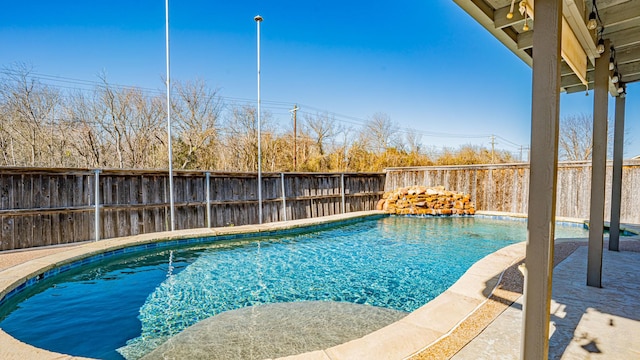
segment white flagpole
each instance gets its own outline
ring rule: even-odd
[[[173,186],[172,146],[171,117],[170,85],[171,87],[170,78],[170,63],[169,40],[169,0],[165,0],[166,16],[166,91],[167,113],[167,125],[168,147],[169,184],[170,215],[171,231],[175,231],[174,195]]]
[[[253,17],[257,24],[257,107],[258,143],[258,185],[259,219],[259,224],[262,224],[263,219],[262,208],[262,188],[261,155],[261,110],[260,87],[260,24],[263,19],[260,15]]]

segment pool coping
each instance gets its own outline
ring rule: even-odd
[[[365,336],[330,348],[286,357],[281,359],[313,360],[317,359],[332,360],[372,358],[405,359],[417,354],[448,335],[485,303],[493,293],[505,270],[525,257],[525,242],[520,242],[506,247],[488,255],[474,264],[445,292],[400,320]],[[208,242],[210,237],[218,237],[222,240],[285,233],[295,230],[302,231],[330,226],[337,222],[356,220],[374,215],[387,215],[382,211],[364,211],[317,218],[253,225],[156,233],[109,239],[82,244],[68,250],[38,258],[0,271],[0,298],[4,301],[7,294],[20,291],[20,286],[28,286],[27,281],[37,281],[37,276],[51,270],[73,263],[84,264],[83,260],[105,253],[124,249],[161,243],[171,245],[180,240],[196,238]],[[20,359],[36,357],[40,359],[87,359],[48,351],[19,341],[0,329],[0,354],[3,359]],[[477,212],[482,217],[492,217],[519,218],[518,214],[487,212]],[[583,219],[557,219],[561,221],[583,223]]]

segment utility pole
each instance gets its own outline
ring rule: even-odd
[[[293,157],[294,167],[294,171],[297,171],[297,126],[296,113],[299,109],[295,103],[293,110],[289,110],[292,114],[293,123],[294,137],[294,152]]]
[[[522,163],[523,160],[523,147],[524,146],[520,145],[520,154],[519,158]]]
[[[495,135],[491,135],[491,162],[492,164],[495,163]]]

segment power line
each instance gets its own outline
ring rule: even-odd
[[[3,69],[0,73],[7,77],[0,77],[1,80],[17,81],[16,76],[24,76],[44,82],[51,82],[79,86],[68,86],[57,84],[44,83],[48,85],[61,89],[85,91],[85,92],[108,88],[139,91],[148,95],[160,95],[164,94],[164,90],[113,83],[110,83],[53,75],[44,74],[35,72],[30,72],[26,75],[18,71]],[[406,127],[399,127],[396,131],[406,134],[416,134],[427,137],[467,139],[479,139],[493,136],[503,141],[507,145],[518,149],[523,146],[507,139],[499,135],[489,134],[468,134],[444,132],[420,130]],[[327,114],[338,122],[358,126],[367,126],[369,120],[326,110],[314,106],[298,103],[300,107],[299,113],[309,116],[317,115],[317,113]],[[290,102],[270,100],[262,100],[265,110],[272,111],[272,114],[283,116],[289,115],[290,106],[295,102]],[[225,102],[223,106],[227,107],[240,106],[254,106],[256,99],[225,96],[215,94],[215,97]],[[315,114],[305,109],[316,111]]]

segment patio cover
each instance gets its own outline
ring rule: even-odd
[[[640,0],[527,0],[523,1],[503,0],[453,0],[516,55],[533,68],[530,178],[528,218],[527,256],[525,264],[525,282],[521,359],[546,359],[548,355],[549,319],[553,265],[553,252],[559,119],[559,96],[561,91],[572,93],[594,89],[592,179],[587,285],[601,287],[607,129],[608,93],[616,99],[614,159],[613,169],[610,250],[617,250],[620,206],[624,121],[624,108],[627,84],[640,81]]]

